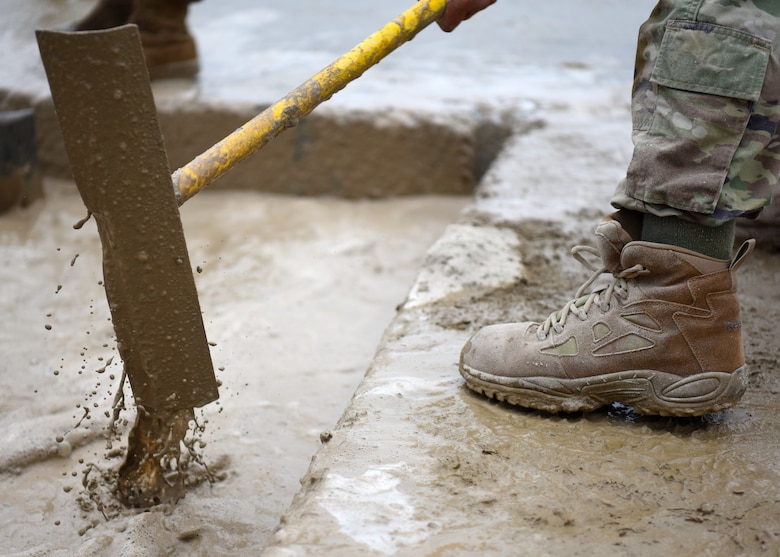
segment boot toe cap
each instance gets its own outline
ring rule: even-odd
[[[460,361],[462,371],[466,369],[476,372],[486,373],[491,375],[512,377],[517,375],[519,355],[525,342],[524,338],[528,333],[531,323],[510,323],[487,326],[475,333],[462,349]]]

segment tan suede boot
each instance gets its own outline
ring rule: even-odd
[[[508,403],[551,412],[592,410],[616,401],[633,407],[637,413],[676,416],[704,415],[736,405],[747,387],[747,373],[744,359],[739,306],[736,291],[736,272],[756,242],[745,242],[731,261],[712,259],[682,248],[633,240],[614,215],[606,218],[597,228],[598,250],[581,247],[574,249],[599,254],[604,266],[577,292],[577,298],[542,323],[519,323],[488,326],[476,333],[462,349],[460,371],[470,389]],[[612,274],[607,284],[586,295],[582,293],[604,270]]]
[[[178,78],[188,78],[197,75],[199,68],[196,45],[186,23],[189,4],[196,0],[100,0],[90,13],[80,21],[60,27],[66,31],[80,31],[105,29],[130,23],[136,24],[139,28],[148,71],[151,79]]]
[[[195,0],[134,0],[129,22],[138,25],[148,68],[151,79],[186,77],[193,77],[199,72],[199,66],[195,42],[186,24],[189,3]]]
[[[69,25],[65,29],[71,31],[102,30],[126,24],[128,21],[133,8],[133,0],[100,0],[95,6],[89,14],[82,19]]]

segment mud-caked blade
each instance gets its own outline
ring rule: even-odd
[[[104,281],[120,355],[123,360],[137,405],[153,408],[178,409],[202,406],[218,398],[218,391],[168,163],[137,27],[129,25],[108,30],[73,33],[37,31],[37,38],[74,177],[84,203],[96,220],[103,248]]]

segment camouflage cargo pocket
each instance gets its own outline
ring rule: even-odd
[[[628,194],[644,202],[669,206],[698,213],[711,214],[714,210],[732,160],[750,118],[751,104],[760,98],[771,50],[771,42],[741,31],[712,24],[692,21],[669,20],[651,76],[655,89],[655,106],[650,118],[637,123],[642,132],[628,170]]]
[[[672,88],[757,102],[761,91],[771,50],[771,41],[737,30],[706,23],[690,21],[670,20],[667,24],[661,47],[652,75],[651,80],[660,85]]]

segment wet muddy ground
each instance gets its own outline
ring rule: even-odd
[[[587,275],[565,255],[572,244],[586,243],[627,158],[627,107],[600,88],[570,105],[552,99],[539,104],[539,124],[509,143],[473,199],[429,198],[350,202],[222,191],[205,193],[181,208],[215,365],[223,382],[221,401],[197,415],[205,427],[203,455],[218,481],[195,486],[178,506],[140,513],[118,509],[102,474],[119,464],[121,439],[108,449],[102,436],[119,374],[102,288],[97,234],[71,228],[85,214],[72,186],[58,183],[42,203],[2,216],[2,283],[5,322],[2,341],[16,356],[2,361],[3,502],[0,526],[10,555],[146,555],[233,554],[268,546],[267,555],[507,554],[507,548],[529,554],[699,555],[776,554],[780,543],[777,524],[780,470],[776,324],[779,311],[779,255],[759,250],[740,271],[747,356],[752,368],[751,385],[742,403],[732,410],[694,420],[642,418],[619,406],[586,415],[550,416],[493,403],[466,390],[456,371],[457,353],[473,329],[490,322],[543,317],[561,306]],[[542,155],[554,146],[568,164],[549,166]],[[587,177],[578,197],[563,196],[573,179]],[[445,231],[426,257],[423,253]]]
[[[49,183],[46,199],[27,209],[16,210],[0,218],[0,291],[4,320],[0,333],[5,356],[0,363],[0,415],[3,453],[0,462],[4,490],[0,518],[4,554],[39,555],[105,554],[133,550],[139,555],[165,553],[179,543],[176,554],[187,554],[187,545],[176,541],[210,529],[210,547],[217,553],[262,545],[294,494],[323,433],[333,426],[354,392],[397,305],[402,302],[426,251],[467,202],[465,198],[435,197],[377,201],[316,200],[249,193],[207,192],[182,207],[182,216],[217,375],[222,384],[220,401],[196,414],[207,430],[202,436],[207,465],[220,482],[199,486],[169,517],[162,508],[150,514],[121,513],[103,474],[119,465],[128,427],[124,425],[109,450],[104,435],[121,372],[101,281],[99,240],[92,221],[79,231],[71,227],[86,214],[73,183]],[[145,547],[142,541],[145,524],[152,517],[170,522]],[[214,523],[204,527],[203,517],[214,515]]]

